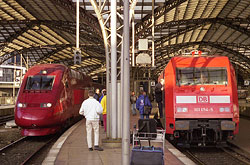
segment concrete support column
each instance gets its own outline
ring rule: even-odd
[[[122,134],[122,164],[125,165],[129,165],[130,163],[130,131],[129,133],[130,127],[130,110],[129,112],[130,106],[130,68],[129,45],[129,2],[128,0],[124,0],[124,29],[123,48],[123,57],[122,55],[123,61],[123,68],[122,66],[123,72],[123,86],[122,84],[123,90],[123,122],[122,127],[123,125]]]
[[[117,19],[116,14],[117,10],[116,9],[117,7],[116,0],[111,0],[111,121],[112,119],[111,126],[111,137],[114,139],[118,138],[117,137],[117,24],[116,26]]]
[[[132,15],[132,67],[136,66],[135,65],[135,28],[134,15]]]
[[[117,84],[117,138],[120,139],[122,138],[122,114],[123,116],[122,111],[123,99],[122,90],[123,86],[122,88],[122,84],[123,83],[119,82]]]

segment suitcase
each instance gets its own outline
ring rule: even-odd
[[[164,165],[164,153],[162,148],[161,147],[145,146],[135,146],[132,150],[131,156],[131,160],[130,165]]]
[[[139,119],[138,121],[138,125],[139,129],[138,132],[140,137],[145,137],[153,139],[155,139],[157,135],[156,132],[157,134],[157,123],[155,119]]]

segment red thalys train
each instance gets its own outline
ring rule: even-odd
[[[207,145],[208,143],[219,144],[224,144],[228,138],[233,136],[238,133],[239,125],[239,113],[237,91],[237,84],[235,76],[235,72],[228,58],[220,56],[206,57],[201,56],[197,57],[188,57],[181,56],[177,57],[174,57],[170,60],[159,79],[164,78],[165,82],[164,89],[165,125],[167,135],[181,145],[188,145],[197,143],[199,145]]]
[[[60,64],[40,64],[42,65],[37,65],[29,69],[24,78],[18,94],[17,100],[15,108],[15,120],[16,124],[22,128],[22,135],[27,136],[42,136],[56,133],[58,131],[62,128],[69,124],[75,117],[79,116],[79,111],[82,101],[88,97],[87,93],[89,88],[94,88],[91,78],[73,70],[72,70],[65,66]]]

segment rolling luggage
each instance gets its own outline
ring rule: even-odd
[[[145,146],[135,146],[132,150],[131,156],[131,160],[130,165],[164,165],[164,153],[161,147]]]
[[[144,137],[153,138],[151,139],[156,138],[157,134],[156,135],[157,131],[157,123],[155,119],[139,119],[138,121],[138,125],[139,129],[138,132],[140,137]]]

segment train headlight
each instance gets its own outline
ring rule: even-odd
[[[204,87],[200,87],[200,91],[205,91],[205,88]]]
[[[183,113],[184,112],[188,112],[188,108],[182,108]]]
[[[220,108],[219,109],[220,112],[224,112],[225,110],[226,109],[222,107]]]
[[[47,103],[47,107],[51,107],[53,105],[51,103]]]
[[[229,107],[225,107],[225,112],[230,112],[230,108]]]
[[[45,74],[43,75],[47,74],[47,70],[40,70],[42,71],[39,73]]]
[[[28,106],[24,103],[19,103],[18,102],[17,107],[22,108],[24,108]]]
[[[228,107],[220,107],[219,110],[219,112],[230,112],[230,108]]]
[[[181,107],[177,107],[177,112],[188,112],[188,108],[184,107],[183,108]]]
[[[52,106],[52,104],[50,103],[41,103],[41,106],[40,107],[44,108],[48,108]]]

